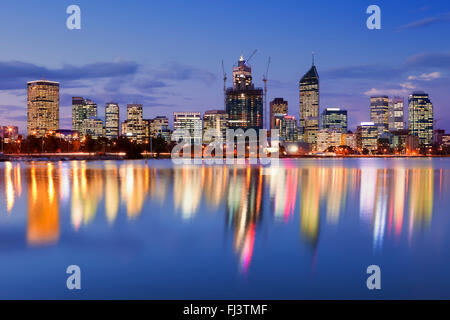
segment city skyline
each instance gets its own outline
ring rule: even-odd
[[[320,113],[326,108],[340,107],[349,111],[349,128],[355,128],[360,122],[368,120],[367,99],[372,95],[402,96],[405,100],[412,91],[423,90],[431,95],[437,118],[441,119],[437,127],[449,130],[450,119],[444,112],[448,98],[445,88],[448,84],[449,48],[445,42],[435,41],[444,35],[449,28],[445,13],[450,11],[450,5],[446,3],[429,5],[424,1],[414,1],[391,3],[382,0],[379,4],[383,11],[382,30],[370,32],[365,26],[365,3],[325,4],[331,9],[317,17],[321,4],[303,3],[301,12],[289,9],[296,4],[289,2],[280,7],[270,4],[262,4],[263,8],[257,10],[252,2],[239,5],[249,13],[248,22],[255,28],[255,39],[245,40],[232,26],[230,31],[204,29],[212,18],[208,17],[188,27],[188,31],[201,30],[205,40],[189,37],[194,43],[188,49],[186,41],[181,41],[176,33],[187,23],[186,18],[179,20],[178,28],[151,28],[160,21],[156,12],[178,16],[182,12],[193,13],[187,4],[179,3],[174,12],[167,13],[158,2],[148,10],[148,4],[134,3],[137,12],[128,10],[127,19],[142,18],[140,10],[155,18],[153,22],[141,21],[140,28],[129,26],[116,37],[137,50],[111,49],[111,43],[103,41],[99,50],[91,50],[89,55],[79,53],[74,48],[81,45],[96,48],[92,33],[107,39],[117,29],[108,23],[103,30],[97,24],[102,6],[107,6],[112,16],[124,9],[121,4],[91,3],[80,1],[84,19],[82,30],[72,33],[61,25],[61,31],[56,26],[64,17],[35,26],[38,32],[55,32],[57,40],[50,39],[46,50],[37,47],[26,32],[50,4],[44,0],[42,7],[32,14],[23,4],[6,4],[11,12],[20,12],[27,18],[23,26],[16,25],[0,13],[2,23],[8,23],[7,31],[13,27],[15,38],[23,39],[19,45],[9,32],[2,36],[4,41],[11,43],[15,54],[8,47],[0,53],[0,69],[5,77],[0,83],[0,114],[3,120],[1,124],[17,123],[23,133],[25,125],[24,113],[26,96],[23,91],[23,83],[29,80],[45,78],[61,82],[61,128],[70,128],[71,96],[85,96],[95,101],[103,118],[105,104],[113,100],[122,106],[134,102],[144,104],[145,115],[166,115],[170,120],[174,111],[203,111],[220,108],[223,104],[220,60],[224,60],[228,73],[241,50],[246,56],[257,47],[258,51],[252,60],[255,87],[263,87],[262,76],[269,55],[272,59],[268,83],[268,101],[281,96],[292,106],[298,105],[297,81],[310,65],[311,50],[316,52],[316,64],[320,65],[321,85]],[[286,23],[263,33],[258,17],[259,10],[270,10],[286,14]],[[206,9],[223,16],[223,26],[230,24],[225,19],[233,18],[233,3],[207,5]],[[136,40],[144,34],[161,47],[157,50],[147,50],[148,45]],[[430,40],[425,47],[414,45],[414,40],[424,35]],[[331,25],[337,39],[325,36]],[[213,41],[214,47],[205,54],[205,44]],[[235,34],[232,39],[217,43],[216,38],[227,39],[229,33]],[[68,45],[63,48],[56,44],[62,37]],[[281,43],[279,47],[268,45],[272,40]],[[298,111],[291,107],[293,117],[299,118]],[[305,37],[303,45],[295,44],[300,37]],[[179,44],[183,50],[174,50],[173,42]],[[305,28],[315,18],[314,28]],[[162,42],[169,34],[172,41]],[[433,17],[428,24],[420,21]],[[390,49],[389,54],[381,54],[386,48]],[[119,118],[125,118],[123,109]]]
[[[337,108],[321,107],[319,102],[320,96],[319,89],[320,87],[317,79],[312,85],[316,91],[315,103],[313,103],[315,111],[314,121],[316,129],[325,129],[329,127],[323,123],[323,118],[327,112],[334,112],[342,110],[346,115],[346,129],[353,131],[362,123],[370,119],[379,128],[380,134],[391,131],[402,130],[407,126],[408,120],[404,114],[410,115],[410,108],[409,103],[405,106],[404,97],[383,95],[373,95],[369,97],[369,117],[357,124],[352,128],[348,127],[347,109],[343,108]],[[52,121],[57,121],[58,125],[53,125],[48,131],[59,129],[77,131],[82,134],[86,134],[83,122],[90,119],[102,120],[106,129],[109,113],[108,108],[114,107],[115,121],[119,132],[122,124],[127,122],[129,116],[127,110],[124,123],[119,121],[120,117],[119,114],[122,109],[118,103],[111,101],[104,104],[103,113],[98,113],[98,106],[96,102],[88,98],[78,97],[73,96],[72,99],[71,125],[67,127],[60,127],[58,117],[50,117]],[[266,115],[263,109],[261,113],[263,118],[268,117],[270,122],[263,126],[262,121],[258,120],[265,129],[270,129],[273,127],[272,123],[276,116],[287,116],[294,117],[298,122],[298,129],[302,131],[301,121],[303,112],[306,115],[310,113],[309,109],[302,111],[302,103],[300,103],[300,117],[292,116],[292,110],[287,107],[288,102],[281,97],[275,97],[272,101],[268,102],[271,106]],[[58,89],[56,101],[56,105],[52,107],[59,116],[59,98],[60,82],[43,79],[41,80],[28,81],[28,100],[33,99],[30,87],[36,84],[49,86],[51,87],[56,85]],[[312,68],[300,79],[300,84],[313,73],[318,78],[316,66],[313,64]],[[139,105],[142,110],[140,112],[140,119],[150,118],[144,116],[144,105],[136,103],[126,103],[127,108],[132,105]],[[254,88],[251,79],[251,68],[249,74],[250,78],[249,83],[252,87],[248,90],[259,90],[258,94],[262,100],[263,90],[260,88]],[[408,93],[407,97],[423,94],[428,97],[430,95],[421,90],[415,90]],[[282,103],[283,114],[277,114],[272,109],[272,105],[276,105]],[[206,114],[212,111],[220,110],[226,112],[226,109],[217,108],[200,111],[191,111]],[[166,116],[151,114],[153,118],[163,117],[170,118]],[[228,124],[232,127],[243,128],[246,126]],[[431,111],[431,122],[433,122],[434,106]],[[33,135],[34,130],[27,130],[27,135]],[[191,112],[189,111],[176,110],[171,115],[178,112]],[[7,126],[16,126],[17,123],[4,124]],[[241,56],[240,60],[245,64],[245,59]],[[115,137],[121,136],[118,131]],[[300,88],[300,96],[304,89]],[[233,90],[232,86],[226,90]],[[302,84],[309,86],[312,84]],[[230,95],[226,91],[225,95]],[[27,108],[32,109],[32,105]],[[400,111],[401,116],[397,116]],[[28,122],[33,121],[28,118]],[[439,127],[434,127],[435,131]]]
[[[267,89],[256,88],[252,80],[252,69],[248,63],[256,51],[248,58],[240,56],[237,67],[233,67],[233,87],[226,88],[226,74],[224,70],[224,83],[225,109],[221,112],[227,116],[218,122],[216,129],[222,132],[222,137],[227,129],[262,129],[264,123],[279,130],[282,143],[307,143],[299,149],[315,152],[335,151],[335,147],[342,151],[341,145],[362,152],[403,152],[415,154],[420,145],[430,147],[439,140],[439,135],[447,136],[444,131],[435,130],[434,107],[427,93],[420,91],[413,91],[408,97],[408,130],[404,130],[404,100],[400,97],[390,97],[386,95],[375,95],[370,97],[370,122],[362,122],[356,128],[356,132],[348,131],[348,112],[339,108],[327,108],[320,114],[319,102],[320,98],[319,76],[312,55],[312,66],[299,81],[300,118],[298,122],[295,116],[289,115],[288,102],[281,98],[276,98],[270,102],[270,113],[263,114],[263,104]],[[127,119],[120,124],[120,106],[115,103],[107,103],[105,107],[105,122],[97,117],[97,105],[94,101],[80,97],[72,97],[72,134],[78,132],[80,139],[89,135],[94,139],[105,137],[109,139],[117,139],[119,130],[123,136],[138,144],[149,143],[151,137],[162,136],[169,143],[170,130],[168,117],[158,116],[154,119],[144,119],[143,104],[127,104]],[[48,134],[52,135],[61,129],[59,125],[59,82],[38,80],[28,82],[28,125],[27,135],[41,137]],[[191,112],[175,111],[173,125],[174,130],[187,130],[196,143],[201,143],[206,129],[212,125],[207,121],[210,111],[206,111],[202,119],[202,112]],[[112,137],[107,135],[111,128],[111,116],[114,120],[113,128],[118,134]],[[164,118],[167,123],[160,123],[157,118]],[[115,110],[111,113],[109,109],[112,104]],[[171,138],[176,141],[183,136],[179,136]],[[270,123],[263,120],[270,117]],[[279,122],[275,125],[275,115]],[[207,137],[203,143],[209,142]],[[182,117],[182,122],[176,119]],[[441,147],[442,143],[436,146]]]

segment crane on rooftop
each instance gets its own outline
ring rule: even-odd
[[[250,55],[245,62],[247,65],[248,63],[255,54],[256,54],[257,50],[256,48]]]
[[[224,93],[224,110],[226,110],[226,87],[227,75],[225,71],[223,59],[221,63],[222,67],[223,77],[224,85],[223,89]]]
[[[268,128],[268,122],[267,124],[268,119],[268,115],[267,98],[267,88],[268,74],[271,61],[271,60],[270,56],[268,59],[266,71],[264,75],[263,74],[264,90],[264,111],[265,115],[264,120],[265,118],[265,128]]]

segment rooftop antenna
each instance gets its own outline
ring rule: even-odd
[[[224,94],[224,110],[226,110],[226,87],[227,75],[225,71],[223,59],[221,63],[222,67],[223,74],[224,88],[223,86]]]
[[[315,51],[312,51],[312,64],[314,67],[315,63]]]

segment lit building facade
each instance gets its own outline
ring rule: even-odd
[[[321,152],[325,151],[330,147],[338,147],[341,145],[343,145],[342,141],[343,137],[343,133],[339,130],[331,129],[323,129],[318,131],[317,136],[317,151],[321,151]]]
[[[27,83],[27,135],[31,136],[42,137],[49,131],[55,131],[59,129],[59,83],[45,80],[39,80],[37,81],[32,81]]]
[[[103,121],[94,117],[90,117],[90,118],[84,120],[83,123],[81,135],[85,136],[89,135],[91,138],[95,140],[99,138],[104,136],[104,132]]]
[[[187,130],[191,140],[192,144],[202,144],[202,118],[200,112],[174,112],[174,119],[173,123],[175,132],[177,130],[183,131]],[[180,134],[178,133],[174,134],[173,140],[185,139],[184,132]]]
[[[429,98],[429,95],[423,92],[415,92],[409,96],[408,101],[409,105],[408,114],[409,126],[410,134],[419,137],[419,143],[425,145],[431,145],[433,140],[433,130],[434,126],[433,105]]]
[[[280,126],[280,139],[284,141],[285,142],[298,142],[299,138],[298,137],[298,130],[297,121],[295,117],[293,116],[285,115],[282,119]]]
[[[72,130],[78,131],[81,134],[87,130],[84,125],[84,121],[92,117],[97,118],[97,104],[92,101],[93,100],[85,99],[82,97],[72,97]]]
[[[122,122],[121,125],[121,136],[126,137],[127,133],[127,120],[126,120]]]
[[[316,144],[317,134],[319,127],[319,76],[314,63],[311,68],[301,79],[299,85],[300,107],[300,124],[299,122],[300,132],[303,137],[303,141],[311,144],[314,150]]]
[[[61,140],[70,141],[74,141],[79,139],[79,132],[72,130],[64,129],[60,129],[55,131],[55,137]]]
[[[232,129],[254,129],[258,130],[263,128],[263,90],[260,88],[255,88],[252,80],[251,67],[247,65],[242,55],[238,62],[238,66],[233,68],[233,87],[226,90],[226,111],[229,117],[228,127]]]
[[[125,136],[131,140],[139,144],[144,143],[145,137],[145,125],[143,117],[143,104],[127,104],[127,119],[125,129]]]
[[[169,121],[167,117],[163,116],[158,116],[151,120],[150,125],[150,132],[151,136],[155,138],[160,137],[164,138],[165,141],[168,142],[170,141],[170,134]]]
[[[322,113],[322,129],[331,129],[342,133],[346,133],[348,126],[347,111],[339,108],[326,108]]]
[[[404,130],[398,130],[392,131],[391,148],[395,149],[395,151],[402,151],[402,153],[404,153],[406,146],[406,141],[409,134],[408,130],[402,129]]]
[[[117,139],[119,136],[120,131],[119,133],[120,120],[119,111],[120,111],[119,106],[117,103],[110,102],[105,105],[105,137],[112,140],[113,139]]]
[[[419,150],[418,151],[420,144],[420,140],[418,136],[410,135],[409,134],[406,138],[405,144],[406,146],[406,153],[409,154],[417,154]]]
[[[370,99],[370,117],[371,121],[377,126],[378,130],[378,135],[382,134],[389,131],[389,100],[388,96],[372,96]]]
[[[362,151],[362,149],[366,149],[370,151],[376,150],[378,145],[377,144],[378,137],[379,133],[379,128],[375,123],[371,122],[362,122],[357,128],[358,149],[359,147]]]
[[[222,142],[226,141],[226,133],[228,126],[228,121],[229,117],[225,110],[209,110],[204,113],[203,120],[203,137],[204,135],[203,143],[209,143],[216,139],[205,138],[205,132],[210,129],[216,130],[216,135],[220,136]]]
[[[270,103],[270,129],[279,129],[281,124],[280,121],[284,116],[288,114],[288,102],[286,101],[282,98],[274,98]]]
[[[450,134],[445,134],[442,136],[442,140],[441,145],[447,147],[449,147],[450,145]]]
[[[342,138],[343,144],[355,150],[358,148],[358,141],[357,134],[355,133],[345,133]]]
[[[404,126],[404,99],[401,97],[394,97],[390,99],[389,100],[389,131],[396,131],[405,129]]]

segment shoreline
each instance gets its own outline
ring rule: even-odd
[[[67,154],[63,153],[49,153],[47,154],[8,154],[4,155],[0,154],[0,162],[9,162],[46,161],[50,162],[63,161],[97,161],[116,160],[114,161],[123,160],[164,160],[171,159],[170,155],[165,154],[158,157],[151,157],[149,156],[141,158],[127,158],[125,154],[106,154],[100,155],[93,153],[71,153]],[[402,159],[407,158],[449,158],[450,155],[300,155],[296,156],[280,156],[279,159],[353,159],[357,158],[368,159],[393,158],[398,158]]]

